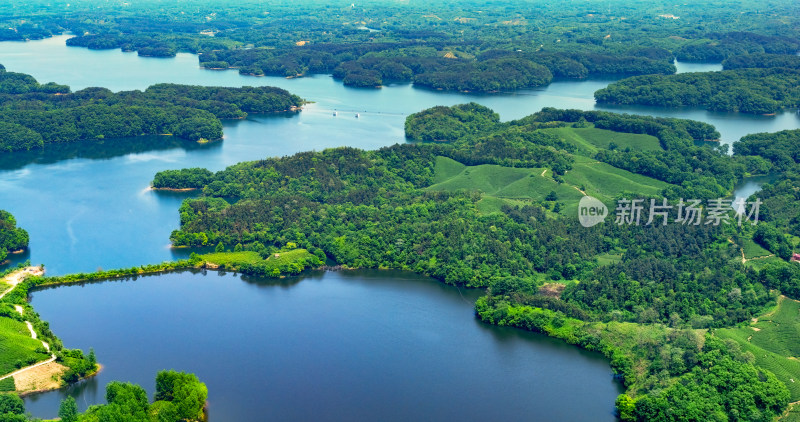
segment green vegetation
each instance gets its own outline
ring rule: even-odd
[[[712,126],[698,122],[592,111],[546,109],[522,119],[503,123],[495,112],[475,103],[424,110],[406,119],[406,137],[415,143],[369,151],[341,148],[238,164],[216,173],[200,169],[170,170],[154,175],[154,188],[202,189],[202,196],[185,201],[180,210],[181,227],[170,236],[176,246],[215,246],[215,252],[178,263],[26,281],[0,302],[0,313],[13,325],[16,304],[71,370],[67,379],[77,379],[94,369],[94,356],[64,349],[25,301],[30,288],[191,267],[214,266],[265,276],[291,275],[330,259],[343,266],[414,270],[451,284],[488,288],[475,307],[482,321],[541,332],[605,355],[627,389],[616,402],[622,420],[772,420],[800,395],[796,347],[800,266],[789,261],[800,235],[800,158],[798,131],[752,135],[735,144],[732,157],[723,146],[697,145],[720,137]],[[606,9],[590,2],[539,4],[482,1],[465,7],[455,2],[375,2],[346,6],[320,2],[273,1],[267,14],[259,2],[245,1],[232,8],[212,0],[194,9],[145,1],[120,7],[114,3],[42,8],[23,3],[0,11],[0,39],[34,39],[67,30],[78,35],[68,45],[95,49],[118,48],[148,56],[169,57],[180,51],[198,52],[201,66],[214,69],[238,68],[240,74],[294,76],[329,72],[349,86],[375,87],[392,82],[409,82],[431,89],[493,92],[543,86],[555,78],[582,78],[605,74],[634,75],[595,93],[597,101],[768,114],[800,105],[800,73],[795,55],[800,47],[800,16],[791,2],[611,2]],[[169,133],[192,140],[220,138],[220,119],[241,118],[248,113],[292,109],[301,99],[279,90],[255,88],[234,89],[157,85],[143,92],[112,93],[95,87],[75,92],[55,83],[41,84],[29,76],[0,68],[0,150],[26,150],[57,142]],[[776,175],[760,194],[764,201],[759,225],[678,225],[674,208],[665,218],[674,224],[580,226],[574,217],[576,204],[585,193],[611,204],[621,198],[712,199],[729,196],[735,184],[752,173]],[[172,373],[158,376],[156,402],[150,405],[140,386],[110,384],[106,406],[92,408],[78,420],[198,419],[207,391],[194,376]],[[674,75],[673,59],[724,62],[725,71]],[[62,405],[66,420],[75,418],[74,402]],[[764,314],[780,292],[788,297]]]
[[[642,225],[603,224],[582,228],[574,218],[561,218],[558,214],[573,215],[582,190],[609,203],[623,197],[715,198],[730,194],[735,182],[751,172],[773,169],[772,155],[782,153],[780,143],[771,149],[753,148],[757,139],[743,140],[734,157],[715,146],[694,142],[719,137],[714,128],[697,122],[610,113],[547,109],[517,121],[501,122],[492,111],[475,103],[450,107],[436,107],[407,117],[407,137],[419,142],[370,151],[341,148],[240,164],[212,175],[200,198],[186,200],[181,208],[181,228],[170,236],[176,245],[235,245],[242,251],[303,248],[349,267],[400,268],[427,274],[447,283],[488,288],[487,295],[476,303],[477,314],[486,322],[538,331],[607,355],[628,391],[617,402],[623,420],[679,420],[711,415],[718,419],[770,420],[784,410],[791,394],[766,364],[755,363],[748,352],[704,333],[706,329],[730,327],[750,320],[775,298],[774,289],[800,298],[800,266],[769,258],[744,262],[741,256],[763,254],[757,243],[783,251],[793,246],[775,223],[752,225],[679,225],[675,208],[667,214],[672,224],[645,225],[649,204],[644,204]],[[251,252],[228,255],[229,261],[258,259]],[[775,138],[791,142],[787,134],[763,135],[766,146]],[[555,293],[543,283],[565,285]]]
[[[595,93],[596,101],[603,103],[652,105],[670,107],[700,107],[716,111],[729,111],[756,114],[771,114],[786,108],[797,108],[800,104],[800,69],[770,68],[768,69],[740,69],[717,72],[692,73],[664,76],[658,75],[636,76],[613,83]]]
[[[787,55],[796,53],[800,48],[800,42],[796,39],[786,37],[776,32],[777,37],[745,32],[730,32],[728,33],[710,33],[703,39],[686,44],[675,52],[678,59],[684,61],[717,62],[744,54],[761,54],[765,53]],[[759,66],[747,66],[751,67],[761,67]]]
[[[20,421],[26,421],[27,419],[24,415],[25,411],[24,402],[17,395],[11,394],[0,394],[0,419],[11,422]]]
[[[253,275],[265,277],[279,277],[298,274],[308,268],[318,267],[324,264],[325,256],[323,252],[317,249],[316,256],[305,249],[296,249],[293,243],[289,242],[286,247],[278,250],[257,245],[258,251],[222,252],[218,252],[211,254],[201,255],[197,257],[206,263],[205,265],[213,268],[230,269]]]
[[[588,155],[601,149],[624,149],[628,148],[632,150],[653,151],[663,150],[657,137],[651,135],[617,132],[609,130],[586,127],[587,128],[569,127],[563,127],[559,128],[549,129],[555,132],[561,137],[575,144],[577,148]]]
[[[770,252],[759,245],[755,241],[749,240],[744,243],[742,248],[746,259],[760,258],[765,257],[770,255]]]
[[[196,189],[201,188],[209,182],[212,174],[209,170],[200,168],[189,168],[191,169],[170,170],[159,172],[153,180],[153,187],[157,189],[169,188],[174,189]]]
[[[714,335],[724,339],[733,339],[743,351],[751,353],[755,364],[770,371],[789,389],[791,402],[800,401],[800,363],[797,359],[800,354],[798,348],[800,337],[800,302],[781,296],[778,301],[777,305],[764,314],[758,316],[755,322],[733,328],[716,329]]]
[[[79,414],[73,398],[69,397],[62,402],[58,413],[63,422],[74,421],[86,422],[117,421],[146,422],[156,421],[171,422],[205,420],[204,410],[208,393],[207,387],[194,374],[172,371],[159,371],[156,378],[156,391],[153,403],[149,402],[145,390],[138,385],[113,381],[106,385],[106,405],[92,405],[83,414]]]
[[[673,56],[685,61],[719,61],[744,54],[768,54],[791,55],[800,48],[796,10],[784,2],[758,3],[754,2],[691,4],[678,5],[662,1],[611,2],[607,8],[588,4],[536,4],[535,8],[509,1],[472,3],[468,6],[446,1],[388,3],[371,0],[348,6],[313,0],[300,4],[284,1],[273,2],[266,13],[258,2],[242,1],[234,8],[217,0],[205,2],[202,7],[188,8],[145,0],[133,6],[71,4],[70,8],[17,6],[10,13],[0,13],[0,40],[39,39],[65,30],[79,35],[66,41],[71,46],[98,49],[118,48],[145,56],[172,57],[180,50],[199,54],[200,65],[212,69],[236,68],[243,74],[296,77],[311,74],[332,73],[346,85],[372,87],[391,82],[412,82],[420,86],[448,90],[493,91],[526,88],[549,83],[552,77],[575,78],[610,74],[625,75],[674,74]]]
[[[16,227],[16,221],[12,214],[0,209],[0,264],[5,260],[9,252],[21,250],[27,248],[29,239],[28,233],[24,229]],[[1,286],[0,288],[5,288]]]
[[[0,392],[12,392],[16,390],[16,386],[13,377],[9,377],[2,380],[0,380]]]
[[[254,264],[263,260],[263,259],[259,253],[255,251],[242,251],[238,252],[217,252],[208,254],[200,255],[200,258],[207,263],[218,265],[222,268],[234,268],[238,265],[245,264]]]
[[[261,113],[294,110],[302,104],[302,99],[281,89],[270,87],[245,87],[239,88],[205,87],[170,84],[153,85],[144,91],[124,91],[115,93],[103,88],[87,88],[71,94],[69,87],[50,84],[40,85],[32,76],[1,70],[0,78],[0,151],[28,150],[42,147],[47,144],[149,135],[170,134],[193,141],[214,140],[222,138],[222,125],[219,119],[242,119],[249,113]]]
[[[727,70],[745,68],[781,68],[800,69],[800,56],[789,54],[765,54],[752,54],[733,56],[723,61],[723,68]]]
[[[566,205],[562,212],[570,215],[577,211],[577,203],[584,195],[581,190],[609,204],[618,196],[624,193],[636,193],[648,195],[657,195],[670,184],[613,167],[604,163],[574,164],[572,169],[566,172],[561,182],[554,179],[548,169],[534,168],[513,168],[494,165],[465,166],[449,158],[437,157],[434,172],[435,183],[426,189],[437,191],[477,191],[484,195],[481,202],[494,200],[495,207],[485,203],[486,210],[499,211],[503,204],[514,205],[550,202],[558,201]],[[548,199],[550,192],[556,192],[556,199]]]
[[[24,322],[7,317],[2,317],[0,320],[0,374],[5,375],[21,368],[49,358],[49,354],[43,349],[40,341],[32,339],[30,332]]]

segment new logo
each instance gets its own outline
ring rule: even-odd
[[[585,196],[579,201],[578,214],[580,224],[584,227],[591,227],[604,221],[604,220],[608,214],[608,208],[599,200],[590,196]]]

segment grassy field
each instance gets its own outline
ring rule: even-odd
[[[47,359],[49,355],[45,353],[36,353],[35,350],[42,347],[42,343],[31,338],[30,332],[24,323],[5,317],[0,317],[0,375],[5,375],[12,372],[21,367],[27,366],[38,361]]]
[[[770,252],[754,242],[752,239],[748,239],[742,247],[746,259],[750,259],[764,257],[772,254]]]
[[[545,200],[549,192],[556,192],[559,201],[565,205],[561,213],[567,215],[576,214],[578,201],[583,197],[582,190],[611,206],[615,197],[620,194],[627,193],[639,195],[656,195],[669,184],[648,177],[639,175],[582,157],[576,157],[576,162],[563,178],[565,183],[558,183],[553,179],[551,170],[542,168],[515,168],[490,165],[466,166],[448,158],[437,157],[434,179],[436,183],[427,189],[433,190],[452,191],[460,190],[479,191],[485,195],[478,205],[480,211],[486,213],[499,211],[503,204],[518,205]]]
[[[294,250],[283,251],[273,254],[266,259],[262,259],[258,252],[251,251],[231,252],[223,252],[201,255],[202,259],[209,263],[215,264],[230,269],[235,269],[242,264],[261,264],[268,272],[273,269],[277,269],[282,272],[295,263],[299,263],[303,260],[314,257],[312,254],[305,249],[292,249]]]
[[[619,149],[631,148],[633,150],[641,150],[645,151],[662,150],[660,143],[656,137],[650,135],[625,133],[617,132],[603,129],[591,128],[582,128],[562,127],[542,130],[552,133],[573,144],[578,147],[579,153],[592,155],[600,149],[607,149],[611,143],[616,144]]]
[[[229,266],[244,263],[256,263],[262,261],[262,259],[258,253],[254,251],[242,251],[240,252],[231,252],[209,253],[201,256],[205,261],[213,264]]]
[[[622,259],[622,253],[615,254],[609,253],[605,253],[603,254],[597,255],[596,259],[597,259],[599,265],[604,266],[614,264],[620,262]]]
[[[434,184],[438,184],[456,176],[462,172],[467,166],[449,158],[438,156],[436,158],[434,180]]]
[[[669,187],[668,183],[620,169],[604,163],[595,162],[593,163],[575,163],[572,170],[566,173],[564,180],[568,183],[579,187],[589,195],[596,197],[604,202],[612,199],[620,193],[629,193],[637,195],[658,195],[664,188]]]
[[[753,268],[757,270],[761,270],[765,265],[772,263],[781,263],[785,262],[780,258],[774,256],[770,257],[762,258],[748,260],[745,265]]]
[[[278,266],[287,265],[291,264],[301,259],[306,259],[312,257],[313,255],[305,249],[296,249],[289,251],[285,251],[274,254],[270,256],[265,261],[270,265],[278,267]]]
[[[777,306],[757,318],[757,322],[745,327],[719,329],[715,331],[715,335],[737,341],[743,349],[752,352],[755,357],[756,364],[773,372],[779,380],[786,384],[790,392],[792,402],[800,400],[800,334],[800,303],[781,296]]]

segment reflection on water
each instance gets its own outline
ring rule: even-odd
[[[0,170],[12,170],[24,168],[30,164],[46,165],[72,159],[81,158],[96,160],[105,160],[135,154],[157,151],[163,151],[180,148],[187,151],[216,149],[221,148],[221,142],[213,142],[202,144],[170,136],[142,136],[130,138],[112,138],[94,141],[48,144],[46,148],[20,152],[0,154]]]
[[[196,373],[209,387],[209,416],[211,421],[258,421],[267,418],[278,420],[374,420],[397,421],[426,420],[496,420],[524,418],[543,421],[572,420],[615,421],[613,401],[622,390],[603,357],[535,333],[483,324],[474,317],[473,303],[482,291],[458,289],[412,273],[399,271],[362,270],[327,272],[316,271],[280,280],[238,277],[231,272],[184,271],[34,291],[32,304],[68,347],[94,348],[104,369],[95,379],[61,391],[26,398],[27,409],[38,417],[54,417],[61,399],[72,394],[81,408],[104,401],[105,385],[113,379],[140,383],[152,396],[156,371],[169,368]]]

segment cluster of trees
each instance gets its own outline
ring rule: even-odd
[[[6,211],[0,209],[0,262],[4,261],[9,252],[21,250],[28,247],[29,237],[27,231],[16,226],[16,220],[13,215]]]
[[[124,91],[115,93],[103,88],[88,88],[72,93],[68,87],[52,84],[39,85],[30,75],[2,71],[0,78],[0,151],[28,150],[42,147],[46,144],[148,135],[169,134],[193,141],[221,139],[222,135],[221,119],[238,119],[246,117],[248,113],[262,113],[293,110],[303,104],[300,98],[282,89],[270,87],[246,87],[238,88],[206,87],[169,84],[154,85],[143,91]]]
[[[237,266],[237,270],[247,274],[262,277],[271,277],[275,278],[290,275],[295,275],[299,274],[308,268],[317,268],[321,266],[325,263],[326,256],[321,249],[317,249],[318,254],[315,255],[304,249],[294,249],[272,255],[262,254],[264,261],[253,263],[243,263]]]
[[[74,383],[96,372],[98,368],[96,356],[92,348],[87,356],[80,349],[63,349],[56,355],[58,362],[69,368],[62,376],[62,380],[68,384]]]
[[[61,94],[69,92],[69,87],[64,85],[59,85],[51,82],[46,84],[40,84],[31,76],[27,74],[6,71],[5,67],[0,64],[0,95],[5,94],[20,94],[33,93],[56,94]]]
[[[725,59],[722,63],[725,70],[745,68],[774,68],[778,67],[783,68],[800,69],[800,56],[793,54],[774,54],[758,53],[756,54],[737,55]]]
[[[106,386],[106,398],[107,404],[90,406],[83,414],[79,413],[74,398],[69,397],[62,401],[59,410],[59,417],[62,422],[99,422],[106,421],[159,422],[200,421],[205,420],[204,411],[208,393],[207,387],[193,374],[169,370],[157,372],[156,381],[156,390],[153,402],[149,403],[146,391],[140,385],[113,381]],[[21,421],[28,420],[23,417]]]
[[[578,49],[572,49],[564,51],[541,51],[531,52],[500,50],[491,50],[482,53],[479,58],[484,60],[492,58],[508,57],[523,58],[547,67],[555,77],[582,79],[591,76],[661,74],[672,74],[676,72],[676,67],[672,64],[673,54],[664,48],[642,48],[614,54],[603,53]]]
[[[623,421],[667,421],[712,420],[718,421],[733,420],[742,420],[766,422],[775,420],[789,403],[790,395],[788,389],[772,373],[754,365],[752,352],[742,353],[738,344],[731,340],[723,341],[707,334],[702,352],[698,353],[695,365],[667,388],[651,395],[644,395],[634,400],[623,394],[616,402]]]
[[[139,56],[166,57],[175,57],[177,50],[174,45],[152,37],[133,35],[104,33],[106,34],[76,36],[67,40],[66,44],[70,46],[85,47],[91,49],[114,49],[119,48],[125,51],[136,51]]]
[[[763,35],[751,32],[713,33],[706,35],[706,39],[697,41],[687,44],[676,50],[675,55],[679,61],[719,62],[736,55],[765,53],[772,54],[794,54],[800,51],[800,40],[785,36],[773,36]]]
[[[652,74],[671,74],[675,72],[671,53],[663,49],[647,50],[656,58],[634,55],[603,54],[587,51],[525,53],[505,50],[487,50],[475,58],[457,57],[447,45],[404,42],[403,43],[337,44],[324,44],[278,49],[264,49],[213,51],[200,56],[201,65],[213,69],[235,67],[243,74],[285,76],[299,76],[316,73],[332,73],[347,86],[376,87],[389,82],[410,82],[433,89],[487,92],[535,87],[548,84],[554,76],[574,78],[584,78],[588,76],[616,74],[629,75]]]
[[[198,189],[203,187],[208,184],[211,180],[213,173],[206,169],[200,168],[189,168],[191,169],[172,170],[168,170],[157,173],[153,179],[152,186],[157,189]]]
[[[14,394],[0,394],[0,420],[10,422],[25,422],[28,420],[25,416],[25,407],[24,402],[21,398]]]
[[[785,68],[752,69],[748,68],[715,72],[689,73],[665,76],[657,75],[636,76],[613,83],[595,93],[595,99],[602,103],[652,105],[670,107],[701,107],[717,111],[729,111],[756,114],[768,114],[775,113],[784,108],[792,108],[800,106],[800,70]]]

